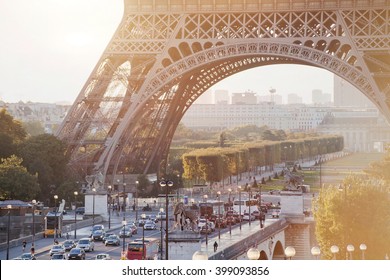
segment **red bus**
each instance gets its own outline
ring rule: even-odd
[[[144,238],[144,241],[141,237],[141,239],[136,239],[128,244],[127,247],[127,256],[126,256],[128,260],[154,260],[158,259],[159,249],[159,239],[155,238]]]

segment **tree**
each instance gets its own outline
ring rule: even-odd
[[[22,124],[26,132],[31,136],[36,136],[42,134],[46,133],[45,132],[44,128],[41,122],[37,121],[29,121],[31,122],[26,122]]]
[[[14,119],[5,109],[1,109],[3,110],[0,110],[0,133],[3,133],[9,136],[13,139],[14,143],[18,143],[22,141],[26,138],[27,134],[23,127],[22,126],[21,122],[14,120]]]
[[[316,221],[316,237],[321,249],[323,259],[331,259],[330,246],[337,245],[341,251],[336,258],[345,259],[347,245],[352,244],[356,249],[363,243],[367,245],[366,259],[384,259],[385,255],[389,254],[390,242],[388,237],[390,234],[390,213],[387,206],[390,204],[389,189],[373,183],[366,177],[359,177],[356,175],[345,178],[342,187],[331,187],[323,189],[314,204],[314,217]]]
[[[47,134],[40,135],[31,137],[20,145],[18,151],[18,155],[23,158],[23,164],[31,174],[38,174],[38,179],[42,192],[39,199],[43,201],[50,199],[56,190],[56,188],[64,183],[66,176],[68,159],[65,155],[65,144],[54,136]]]
[[[22,159],[17,157],[14,155],[6,159],[1,159],[0,168],[0,199],[2,200],[11,199],[27,201],[34,199],[37,199],[37,196],[40,190],[37,180],[37,176],[34,176],[27,172],[27,169],[21,165]]]
[[[0,132],[0,159],[9,157],[10,156],[16,153],[16,146],[13,142],[13,141],[12,137],[4,133]]]

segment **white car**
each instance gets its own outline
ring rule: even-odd
[[[198,229],[200,230],[204,227],[206,227],[206,219],[202,219],[204,218],[200,219],[199,218],[198,225]],[[211,231],[215,231],[215,226],[214,222],[212,222],[208,221],[207,226],[207,227],[211,229]]]
[[[52,256],[54,254],[65,254],[65,249],[64,245],[53,245],[51,249],[50,250],[50,256]]]
[[[95,260],[111,260],[111,258],[109,254],[107,253],[100,253],[96,255]]]
[[[248,214],[250,213],[244,213],[243,216],[243,221],[249,221],[249,220],[253,221],[255,220],[255,216],[251,215]]]
[[[94,241],[89,238],[83,238],[78,241],[77,248],[81,248],[85,250],[84,251],[88,252],[90,251],[94,251]]]

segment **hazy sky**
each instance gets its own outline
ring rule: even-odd
[[[73,102],[88,78],[115,31],[122,17],[123,9],[123,0],[0,0],[0,99],[6,102],[31,101],[36,102],[53,102],[64,101]],[[214,86],[213,89],[226,89],[232,92],[250,90],[262,95],[267,94],[270,87],[274,88],[285,98],[288,93],[296,93],[302,96],[305,102],[311,102],[311,90],[320,88],[323,92],[333,94],[333,75],[329,72],[311,67],[288,65],[290,66],[274,66],[262,67],[246,71],[231,77]]]

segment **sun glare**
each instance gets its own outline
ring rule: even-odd
[[[66,36],[65,40],[67,44],[73,47],[82,47],[88,45],[90,42],[91,41],[87,34],[83,33],[73,33]]]

